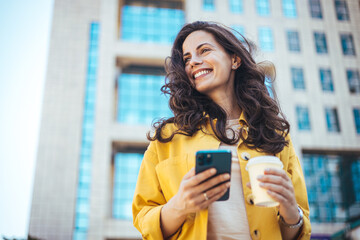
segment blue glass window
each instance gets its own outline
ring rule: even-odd
[[[230,11],[233,13],[243,13],[244,10],[243,5],[243,0],[229,0]]]
[[[303,69],[298,67],[291,67],[291,73],[292,81],[294,89],[305,89],[305,85]]]
[[[180,9],[160,8],[141,6],[136,6],[124,5],[122,9],[121,39],[125,41],[138,42],[172,43],[185,21],[183,11]]]
[[[282,0],[282,4],[283,12],[284,16],[288,18],[295,18],[297,17],[297,13],[295,0]]]
[[[82,198],[77,201],[76,213],[80,214],[80,215],[82,214],[85,218],[89,213],[89,207],[90,207],[89,203],[89,199],[87,198]]]
[[[352,34],[340,34],[341,43],[344,56],[345,55],[356,55],[355,52],[355,48],[353,40],[353,38]]]
[[[301,130],[311,130],[310,119],[309,115],[309,111],[307,107],[301,106],[297,106],[296,109],[297,117],[298,129]]]
[[[270,78],[266,77],[265,78],[265,85],[267,88],[269,94],[271,98],[274,98],[273,88],[272,84],[272,80]]]
[[[244,39],[241,35],[245,36],[245,30],[244,26],[240,25],[231,25],[232,30],[233,29],[232,33],[241,41],[242,41],[243,43]]]
[[[75,223],[73,235],[73,240],[82,240],[87,238],[87,232],[89,225],[89,211],[90,207],[89,205],[91,178],[91,161],[94,126],[94,118],[96,94],[96,79],[98,56],[99,23],[91,23],[90,27],[88,57],[88,69],[86,78],[85,93],[82,133],[82,143],[80,153],[77,193],[75,215]]]
[[[360,92],[360,75],[358,70],[350,69],[349,69],[345,72],[347,72],[347,78],[350,92],[359,94]]]
[[[287,33],[288,47],[289,51],[296,52],[300,52],[300,44],[299,35],[297,31],[292,31],[288,30]]]
[[[360,201],[360,158],[359,153],[353,154],[339,152],[332,155],[328,155],[313,153],[305,153],[303,156],[303,167],[306,185],[307,186],[310,209],[310,218],[311,222],[320,222],[324,223],[345,222],[357,215]]]
[[[143,157],[143,154],[137,153],[116,153],[114,161],[114,172],[113,205],[112,214],[113,218],[127,220],[132,220],[132,202],[138,174]]]
[[[79,232],[85,232],[80,230],[82,229],[88,229],[89,221],[89,220],[88,216],[82,216],[78,214],[78,216],[75,220],[75,224],[76,228],[77,228],[81,231]]]
[[[338,20],[342,21],[346,21],[350,19],[349,14],[348,8],[346,0],[335,0],[335,7],[337,18]]]
[[[314,37],[315,45],[317,53],[324,54],[328,53],[327,44],[325,33],[314,32]]]
[[[272,29],[269,27],[260,27],[259,30],[259,42],[260,48],[264,51],[266,51],[270,52],[274,51],[274,46]]]
[[[319,69],[321,84],[323,92],[324,91],[333,92],[334,90],[333,83],[332,74],[330,69],[325,69],[321,68]]]
[[[87,231],[80,230],[76,230],[73,235],[73,240],[83,240],[87,239]]]
[[[269,0],[256,0],[255,5],[256,3],[256,8],[258,15],[263,16],[270,16],[270,5]]]
[[[203,10],[208,11],[214,11],[215,9],[215,7],[214,0],[203,0]]]
[[[323,18],[322,14],[322,10],[320,0],[309,0],[309,6],[312,19],[313,18],[321,19]]]
[[[345,220],[344,216],[335,211],[342,208],[343,200],[341,195],[340,174],[341,157],[336,156],[313,154],[304,154],[303,159],[303,167],[306,184],[308,191],[309,202],[311,215],[310,216],[312,222],[336,222]]]
[[[356,202],[360,202],[360,166],[360,158],[359,158],[352,162],[351,167],[352,178],[353,186],[353,191],[355,195],[355,200]]]
[[[168,106],[168,99],[160,90],[160,89],[164,83],[165,75],[151,75],[151,72],[147,75],[139,73],[122,73],[118,79],[118,99],[117,120],[122,123],[130,124],[134,125],[139,124],[146,125],[150,125],[155,118],[169,117],[171,116],[171,112]]]
[[[336,108],[325,108],[326,119],[327,127],[328,132],[340,132],[340,125],[337,110]]]
[[[353,111],[355,125],[357,133],[358,134],[360,134],[360,108],[354,108]]]

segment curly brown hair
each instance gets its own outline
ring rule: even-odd
[[[176,134],[191,136],[204,127],[209,120],[212,129],[218,139],[227,144],[235,144],[241,138],[248,147],[263,152],[271,153],[275,154],[280,152],[288,143],[285,138],[290,130],[290,124],[285,118],[279,106],[274,89],[272,89],[273,93],[273,99],[269,94],[265,82],[266,78],[275,79],[275,67],[270,63],[256,63],[252,57],[252,53],[256,46],[243,37],[243,43],[232,33],[230,28],[213,22],[196,21],[185,25],[178,34],[174,42],[171,52],[171,56],[166,59],[165,68],[167,73],[165,85],[161,89],[162,92],[170,96],[169,102],[169,106],[175,116],[167,119],[161,119],[153,124],[156,133],[151,138],[150,131],[147,135],[148,140],[152,141],[157,140],[164,143],[171,141]],[[196,90],[186,74],[182,46],[188,35],[195,31],[201,30],[212,34],[216,40],[225,50],[229,54],[238,56],[241,60],[241,65],[236,70],[235,74],[234,89],[237,103],[244,115],[248,125],[248,136],[246,139],[242,134],[235,135],[234,133],[232,138],[228,138],[226,134],[226,125],[227,115],[224,109],[223,109],[210,98]],[[169,123],[173,123],[178,128],[169,136],[162,136],[162,129]],[[240,130],[241,133],[246,129],[244,125]],[[218,120],[214,124],[214,119]]]

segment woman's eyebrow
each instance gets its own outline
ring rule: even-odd
[[[204,43],[203,43],[197,46],[196,50],[197,50],[203,46],[205,45],[209,45],[213,47],[215,47],[211,44],[206,42]],[[188,52],[184,54],[183,53],[183,57],[190,55],[190,53]]]

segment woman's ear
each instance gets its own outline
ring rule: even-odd
[[[239,57],[235,55],[233,55],[232,60],[232,69],[234,69],[234,70],[238,68],[241,64],[241,60],[240,57]]]

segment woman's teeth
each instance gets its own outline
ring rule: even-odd
[[[204,70],[202,71],[201,71],[195,74],[194,77],[195,79],[202,75],[206,74],[212,71],[208,70]]]

